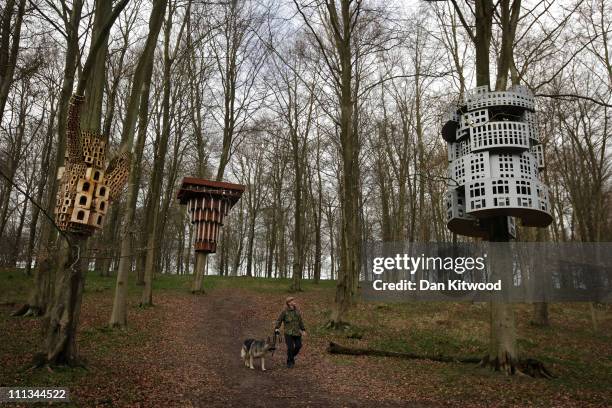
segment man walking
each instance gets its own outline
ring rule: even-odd
[[[286,300],[286,307],[280,314],[276,322],[275,333],[279,335],[281,325],[284,324],[284,334],[287,347],[287,367],[292,368],[295,363],[295,358],[301,349],[302,343],[302,336],[306,334],[306,332],[301,315],[298,309],[294,297],[288,297]]]

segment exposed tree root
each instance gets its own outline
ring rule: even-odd
[[[346,330],[344,331],[350,330],[351,326],[350,323],[339,321],[330,320],[326,323],[325,327],[326,329],[341,330]]]
[[[544,366],[543,363],[535,359],[527,358],[529,359],[518,360],[512,359],[507,356],[502,362],[499,358],[494,359],[490,359],[489,356],[485,356],[479,364],[482,367],[487,367],[492,370],[502,372],[508,375],[524,375],[535,378],[542,378],[551,379],[556,377]]]
[[[45,353],[40,352],[42,353],[37,353],[33,356],[32,363],[32,368],[39,368],[43,367],[46,363],[46,357]]]
[[[49,360],[47,356],[44,352],[39,352],[34,355],[32,359],[32,366],[26,371],[30,371],[36,369],[45,369],[52,373],[54,372],[53,367],[60,367],[81,368],[87,370],[86,360],[80,358],[76,359],[66,360],[62,360],[58,358],[54,360]]]
[[[31,307],[27,304],[24,304],[18,309],[12,312],[11,315],[13,317],[18,317],[23,316],[27,313],[30,308]]]
[[[201,290],[191,290],[191,293],[195,295],[202,295],[206,294],[206,291],[203,289],[199,289]]]
[[[497,359],[491,361],[487,355],[484,359],[476,357],[455,357],[440,355],[423,355],[414,353],[396,352],[381,350],[345,347],[331,341],[326,351],[332,354],[355,355],[362,355],[382,357],[393,357],[405,359],[421,359],[440,362],[453,362],[473,364],[478,364],[483,367],[489,367],[497,371],[504,372],[510,375],[516,374],[529,376],[535,378],[542,378],[551,379],[556,377],[544,366],[542,362],[531,358],[517,361],[506,359],[507,363],[502,363]]]
[[[43,315],[42,311],[40,308],[27,304],[25,304],[10,314],[13,317],[39,317]]]
[[[492,360],[489,355],[484,356],[480,361],[479,366],[485,368],[489,368],[493,371],[501,372],[507,375],[512,375],[517,374],[518,367],[516,360],[512,358],[512,356],[507,353],[503,355]]]
[[[556,378],[544,365],[543,363],[537,360],[528,358],[530,359],[520,360],[519,363],[520,372],[534,378],[542,378],[551,379]]]
[[[539,328],[549,328],[551,324],[547,323],[539,322],[534,320],[530,320],[529,323],[531,326]]]

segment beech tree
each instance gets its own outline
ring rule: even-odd
[[[24,15],[26,11],[26,0],[8,0],[0,10],[1,14],[0,39],[0,121],[2,120],[7,100],[9,96],[9,91],[14,79],[14,73],[17,66],[17,61],[20,48],[21,31]]]
[[[79,363],[76,337],[86,270],[83,259],[87,244],[88,235],[73,231],[63,230],[61,234],[64,241],[61,249],[57,256],[58,273],[57,286],[48,311],[45,315],[45,330],[44,351],[39,357],[38,363],[75,365]],[[93,42],[79,79],[75,94],[71,99],[65,120],[66,124],[66,137],[69,163],[77,163],[82,157],[73,157],[76,150],[81,149],[80,140],[80,111],[84,93],[88,85],[98,57],[98,52],[106,41],[113,23],[127,4],[128,0],[121,0],[109,14],[105,16]],[[77,10],[73,10],[72,22],[80,20],[74,13],[80,14],[80,4],[76,4]],[[74,36],[78,39],[78,24],[70,26]],[[111,162],[111,169],[115,162]],[[62,178],[63,183],[67,182]]]
[[[149,108],[149,95],[155,48],[167,6],[167,0],[160,0],[155,2],[149,18],[149,30],[146,43],[137,65],[132,82],[127,114],[123,124],[123,148],[127,151],[134,149],[134,159],[131,163],[123,225],[124,225],[121,240],[121,250],[112,312],[110,320],[110,326],[125,326],[127,322],[127,294],[129,273],[132,269],[132,248],[134,220],[141,173],[140,165],[143,154]],[[137,120],[140,124],[135,145],[134,144],[134,135]]]

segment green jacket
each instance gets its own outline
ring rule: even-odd
[[[302,318],[300,312],[296,309],[285,308],[280,314],[276,322],[275,329],[280,329],[280,325],[284,323],[284,332],[286,335],[297,336],[301,336],[301,330],[305,332],[305,329]]]

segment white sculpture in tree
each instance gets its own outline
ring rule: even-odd
[[[543,151],[538,132],[533,95],[526,87],[516,86],[507,91],[490,91],[487,86],[474,88],[459,105],[451,108],[442,130],[442,136],[448,142],[449,180],[446,196],[447,225],[450,230],[461,235],[488,238],[488,230],[480,223],[481,219],[502,216],[519,218],[524,226],[545,227],[551,223],[548,189],[539,179],[539,173],[544,167]],[[509,218],[510,233],[514,235],[514,218]]]

